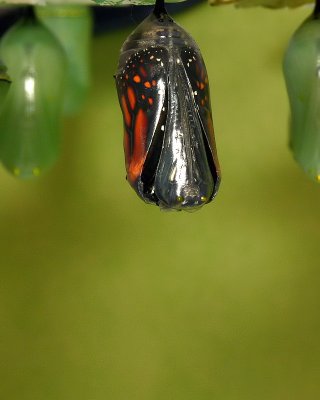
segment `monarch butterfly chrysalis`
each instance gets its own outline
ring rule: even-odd
[[[121,49],[120,58],[116,75],[116,84],[124,121],[124,144],[127,178],[132,187],[145,202],[157,205],[164,209],[193,211],[211,201],[216,194],[220,183],[220,170],[217,157],[211,111],[208,78],[205,65],[198,46],[188,33],[173,21],[166,11],[163,0],[157,0],[154,10],[136,29],[127,39]]]
[[[7,66],[12,79],[12,83],[2,108],[0,118],[0,151],[1,161],[8,170],[18,177],[25,178],[36,176],[49,167],[56,161],[59,152],[60,130],[60,123],[62,111],[65,70],[66,63],[64,53],[58,41],[49,30],[39,23],[30,8],[28,14],[7,32],[2,39],[0,47],[1,57]]]
[[[81,5],[59,5],[36,6],[36,12],[37,16],[57,37],[65,51],[68,63],[66,85],[65,89],[64,110],[64,114],[73,114],[79,111],[85,100],[90,84],[90,61],[89,57],[92,25],[92,21],[91,10],[89,6]]]
[[[313,14],[303,22],[291,39],[285,54],[283,68],[290,104],[291,113],[290,132],[290,146],[293,153],[294,157],[308,176],[320,183],[320,18],[319,2],[318,1]]]

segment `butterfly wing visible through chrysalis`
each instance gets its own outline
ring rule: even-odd
[[[127,174],[127,179],[136,191],[147,200],[152,198],[152,193],[149,192],[152,185],[150,183],[154,177],[156,165],[147,169],[148,174],[143,174],[143,168],[149,153],[153,154],[160,149],[153,144],[159,141],[159,137],[155,138],[155,136],[163,136],[163,127],[161,130],[161,115],[165,110],[166,106],[165,102],[167,86],[165,73],[168,57],[166,49],[159,47],[152,47],[134,53],[128,59],[125,66],[116,77],[116,81],[119,99],[123,115],[124,125],[124,140],[125,158]]]
[[[182,57],[181,51],[185,48],[192,49],[201,61],[200,67],[204,66],[198,47],[190,35],[174,22],[165,9],[163,0],[157,0],[154,10],[131,34],[122,46],[116,79],[119,99],[123,114],[125,129],[124,144],[126,160],[127,178],[142,200],[158,205],[161,209],[194,211],[211,201],[217,191],[220,180],[220,173],[215,148],[210,102],[201,110],[194,93],[200,71],[188,69],[189,64],[186,57]],[[209,97],[209,92],[207,88],[203,97],[205,102]],[[148,93],[152,94],[150,99]]]
[[[187,46],[182,48],[180,52],[181,58],[186,74],[188,80],[192,89],[194,101],[199,119],[206,138],[207,150],[207,154],[211,170],[215,183],[212,197],[214,197],[218,190],[220,182],[220,168],[217,156],[211,108],[210,99],[210,94],[208,77],[204,61],[198,49]]]

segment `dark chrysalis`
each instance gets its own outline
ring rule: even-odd
[[[304,21],[294,34],[291,39],[285,54],[283,67],[288,94],[290,102],[291,113],[290,130],[290,146],[293,153],[294,157],[308,176],[312,179],[320,182],[320,1],[317,1],[315,9],[312,15]]]
[[[124,120],[124,145],[127,179],[137,193],[145,202],[157,205],[164,209],[193,211],[211,201],[217,193],[220,181],[220,170],[216,150],[210,102],[208,78],[205,65],[198,46],[188,33],[173,21],[166,11],[163,0],[157,0],[154,10],[136,29],[127,39],[121,49],[120,58],[116,78],[117,89]]]

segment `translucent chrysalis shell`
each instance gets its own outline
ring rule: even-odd
[[[315,180],[320,181],[320,23],[317,12],[310,17],[300,26],[291,39],[285,54],[283,68],[290,104],[291,111],[290,134],[290,147],[296,160],[308,176]]]
[[[7,66],[11,76],[12,82],[1,111],[0,120],[0,149],[1,161],[6,168],[15,175],[21,178],[28,178],[39,175],[42,171],[50,167],[56,160],[59,153],[60,133],[66,64],[65,55],[58,41],[50,31],[35,19],[32,13],[15,25],[4,35],[0,47],[1,57]]]
[[[191,36],[168,15],[165,9],[163,0],[157,0],[154,10],[130,35],[121,48],[117,72],[115,76],[119,101],[123,115],[124,125],[124,143],[125,159],[128,181],[140,198],[147,203],[156,205],[165,210],[194,211],[211,202],[217,193],[221,178],[220,169],[216,149],[210,99],[209,81],[204,61],[199,48]]]
[[[67,75],[65,91],[64,110],[64,114],[74,114],[80,110],[86,98],[90,83],[90,48],[92,25],[92,17],[90,7],[85,5],[60,5],[49,5],[36,7],[36,13],[41,22],[53,32],[58,39],[65,51],[67,59]]]

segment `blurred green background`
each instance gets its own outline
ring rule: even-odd
[[[320,292],[319,247],[320,223],[320,188],[305,177],[294,162],[287,147],[288,103],[281,71],[281,59],[290,36],[312,9],[271,11],[264,9],[237,10],[231,7],[213,8],[203,4],[175,17],[194,37],[203,53],[211,80],[211,90],[218,148],[223,174],[221,189],[215,201],[196,213],[165,213],[143,203],[126,183],[122,147],[122,121],[113,80],[120,46],[132,28],[93,39],[93,84],[87,103],[80,116],[66,120],[63,155],[58,165],[48,174],[35,182],[20,182],[1,169],[0,176],[0,398],[8,400],[240,400],[287,400],[315,399],[320,397]]]

